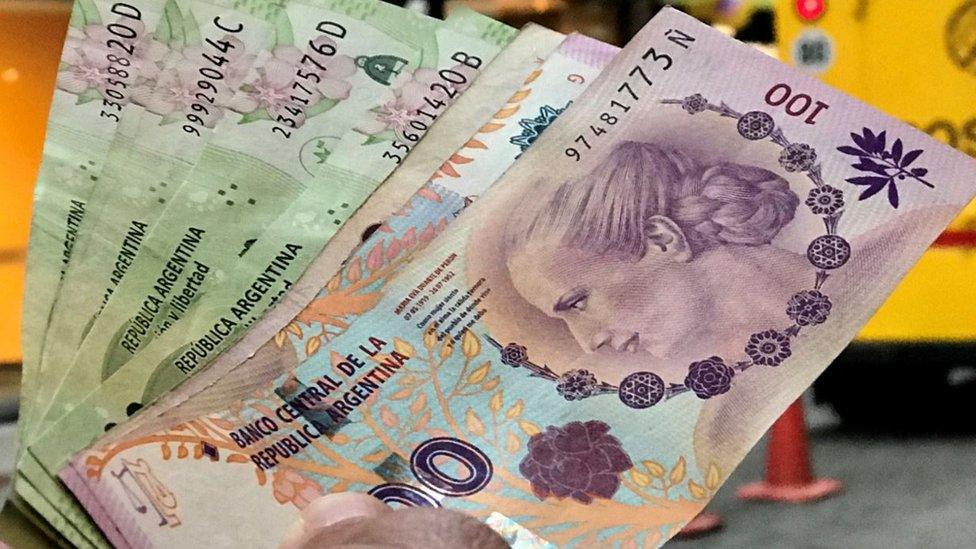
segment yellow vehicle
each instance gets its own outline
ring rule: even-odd
[[[817,74],[825,81],[909,123],[968,154],[976,156],[976,0],[776,0],[775,17],[779,58]],[[944,233],[860,334],[859,338],[817,384],[817,397],[831,402],[844,419],[857,423],[893,423],[900,427],[929,427],[934,423],[951,428],[946,422],[976,393],[976,297],[976,201]]]

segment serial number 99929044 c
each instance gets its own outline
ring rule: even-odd
[[[245,28],[243,23],[232,24],[226,25],[219,16],[215,16],[212,23],[216,28],[226,33],[223,39],[215,40],[208,37],[204,42],[212,51],[204,51],[201,56],[202,60],[197,69],[200,78],[196,83],[198,91],[194,94],[195,101],[190,104],[190,112],[185,114],[187,123],[181,127],[186,133],[200,137],[201,133],[197,126],[206,127],[207,123],[203,116],[211,116],[213,110],[218,108],[215,104],[219,85],[226,79],[226,66],[232,62],[226,56],[241,53],[231,51],[243,47],[241,42],[229,36],[241,33]]]

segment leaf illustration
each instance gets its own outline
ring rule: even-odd
[[[440,350],[439,355],[442,360],[445,360],[451,356],[453,352],[454,348],[454,344],[453,339],[449,337],[445,337]]]
[[[93,0],[77,0],[73,6],[70,21],[70,26],[81,29],[89,25],[99,25],[102,21],[97,7]]]
[[[688,484],[689,492],[697,499],[704,499],[707,495],[707,494],[704,488],[692,480],[689,480]]]
[[[408,358],[412,358],[415,354],[415,350],[413,346],[408,342],[404,340],[397,337],[393,338],[394,347],[395,351],[402,355],[406,356]]]
[[[284,330],[277,332],[274,339],[275,343],[279,348],[283,346],[287,336],[286,332]]]
[[[518,105],[513,107],[507,108],[499,110],[495,115],[494,118],[499,119],[504,119],[508,118],[512,116],[518,112],[520,108]]]
[[[892,159],[895,164],[899,164],[902,158],[903,152],[903,144],[900,139],[896,139],[892,147],[891,155]]]
[[[377,134],[370,135],[363,144],[366,146],[379,143],[386,143],[397,140],[397,136],[393,130],[388,130]],[[379,114],[383,113],[381,108],[375,108],[370,111]]]
[[[860,177],[855,177],[849,178],[845,181],[855,185],[868,186],[884,185],[888,183],[889,178],[885,177],[869,176],[862,176]]]
[[[331,442],[338,445],[342,445],[347,444],[350,440],[349,436],[343,433],[337,433],[331,438]]]
[[[201,42],[201,38],[199,30],[199,25],[191,9],[188,8],[184,18],[184,29],[186,45],[199,45]]]
[[[471,408],[468,408],[465,418],[466,429],[475,436],[482,436],[485,432],[485,427],[483,422]]]
[[[388,397],[389,400],[403,400],[409,397],[413,392],[415,388],[410,387],[399,390]]]
[[[845,154],[858,157],[868,156],[868,153],[862,150],[853,147],[847,146],[841,146],[836,149]]]
[[[518,399],[513,405],[506,413],[506,418],[511,420],[519,417],[522,413],[524,409],[524,403],[522,399]]]
[[[476,139],[471,139],[463,146],[466,148],[483,149],[487,149],[487,145],[481,141]]]
[[[169,460],[171,457],[171,449],[170,449],[168,444],[164,442],[164,443],[161,444],[161,453],[163,460]]]
[[[279,12],[274,24],[274,46],[281,45],[294,45],[294,38],[291,24],[286,11],[282,9]]]
[[[523,432],[530,437],[541,433],[541,429],[535,424],[529,421],[525,420],[520,420],[518,423]]]
[[[436,326],[431,324],[425,331],[423,339],[424,345],[429,351],[436,345],[437,339]]]
[[[531,90],[521,90],[512,95],[508,100],[508,103],[518,103],[524,100],[531,92]]]
[[[651,460],[643,460],[642,463],[649,473],[653,476],[659,478],[663,478],[665,473],[665,468],[659,463],[655,461]]]
[[[850,135],[855,144],[863,150],[871,153],[871,144],[866,141],[865,137],[852,132]],[[864,128],[864,132],[870,133],[870,129]],[[873,133],[872,136],[873,139]]]
[[[509,431],[507,435],[506,446],[506,450],[511,454],[515,454],[520,449],[521,443],[519,438]]]
[[[498,412],[502,407],[504,402],[503,395],[502,391],[497,391],[491,398],[489,402],[489,406],[492,412]]]
[[[442,172],[449,176],[453,178],[459,178],[460,174],[448,163],[444,163],[440,168]]]
[[[176,1],[174,0],[168,0],[164,6],[162,15],[154,32],[154,37],[159,41],[170,46],[174,49],[181,49],[186,43],[183,16]]]
[[[878,183],[870,187],[861,193],[858,200],[864,200],[873,196],[885,188],[885,187],[889,182],[889,180],[885,180],[884,182]]]
[[[180,459],[184,459],[189,456],[188,455],[189,453],[187,449],[184,444],[180,444],[177,450],[177,457]]]
[[[196,444],[195,446],[194,444],[193,455],[194,459],[198,460],[202,458],[203,454],[203,448],[202,444]]]
[[[886,131],[882,131],[881,133],[877,135],[874,141],[873,150],[878,153],[882,152],[886,150]]]
[[[467,382],[470,384],[477,384],[484,380],[490,370],[491,362],[486,362],[478,367],[468,375]]]
[[[379,463],[383,461],[390,454],[384,449],[380,449],[380,450],[365,456],[362,459],[367,462],[372,463]]]
[[[488,123],[481,127],[479,130],[480,133],[491,133],[499,130],[504,128],[504,124]]]
[[[905,168],[912,164],[924,151],[922,150],[914,150],[905,154],[900,163],[900,167]]]
[[[635,469],[631,469],[629,473],[634,483],[641,487],[645,487],[649,486],[651,479],[648,475],[641,472]]]
[[[339,100],[324,98],[307,109],[305,113],[306,119],[309,119],[327,112],[339,104]]]
[[[250,463],[250,460],[246,456],[239,454],[228,454],[225,461],[228,463]]]
[[[350,263],[347,272],[346,276],[350,283],[354,283],[360,280],[362,274],[361,265],[361,258],[357,255]]]
[[[720,472],[717,466],[713,462],[709,467],[706,475],[705,484],[709,490],[713,490],[717,489],[720,481]]]
[[[313,356],[321,347],[321,338],[317,336],[312,338],[307,341],[305,349],[307,358]]]
[[[421,392],[418,396],[410,406],[410,411],[413,415],[417,413],[426,407],[427,402],[427,398],[426,393]]]
[[[686,462],[684,457],[679,457],[678,461],[672,469],[670,473],[670,482],[674,485],[680,484],[685,477],[686,469]]]
[[[386,426],[390,427],[394,427],[399,424],[399,418],[387,405],[383,405],[380,410],[380,419]]]
[[[426,428],[430,421],[432,416],[430,409],[427,409],[415,423],[411,429],[416,432],[420,431]]]
[[[480,339],[469,329],[464,332],[462,339],[462,351],[465,357],[472,358],[478,355],[481,350],[481,346]]]
[[[374,271],[383,265],[384,257],[384,242],[381,240],[371,249],[366,258],[366,266],[370,271]]]
[[[455,164],[459,164],[462,165],[470,163],[474,160],[468,157],[457,154],[453,154],[450,158],[450,161]]]
[[[924,168],[913,168],[911,171],[912,175],[916,176],[917,177],[921,177],[925,176],[928,172],[928,170]]]
[[[893,207],[897,209],[900,201],[898,191],[897,185],[891,183],[888,187],[888,198],[889,202]]]
[[[270,115],[266,109],[262,108],[257,110],[250,113],[244,114],[237,124],[245,124],[260,120],[269,120],[271,119]]]
[[[859,162],[851,166],[860,171],[870,172],[885,176],[889,175],[886,167],[867,158],[861,158]]]
[[[259,486],[263,486],[267,483],[267,478],[265,472],[261,469],[256,467],[254,468],[257,480]]]
[[[387,260],[392,260],[396,258],[400,253],[402,249],[399,240],[392,240],[390,243],[386,253]]]
[[[492,378],[485,382],[482,386],[484,390],[488,391],[492,390],[497,387],[500,383],[500,378],[501,377],[497,376]]]

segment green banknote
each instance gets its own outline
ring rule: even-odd
[[[140,250],[142,243],[200,156],[226,106],[258,53],[269,50],[273,43],[272,24],[281,8],[269,3],[258,13],[239,12],[219,3],[184,0],[169,0],[154,34],[158,49],[164,49],[155,79],[143,81],[132,88],[132,104],[127,107],[109,151],[102,173],[92,193],[85,221],[79,228],[73,255],[62,282],[62,289],[54,306],[41,361],[39,393],[50,397],[91,325]]]
[[[255,61],[234,95],[197,162],[169,203],[105,304],[63,376],[40,431],[108,377],[149,340],[179,320],[208,286],[222,284],[256,238],[309,189],[329,186],[330,209],[334,208],[334,220],[341,222],[351,204],[342,194],[351,192],[316,176],[322,165],[318,164],[314,148],[321,135],[341,134],[369,117],[398,74],[423,62],[423,43],[433,39],[435,22],[377,1],[332,1],[329,6],[290,1],[277,25],[286,39]]]
[[[339,335],[327,338],[330,287],[303,312],[301,329],[272,344],[288,349],[266,364],[280,374],[261,387],[187,422],[78,453],[59,474],[118,542],[151,547],[178,546],[220,531],[219,544],[277,544],[301,509],[320,493],[356,490],[390,502],[455,509],[485,518],[502,516],[560,547],[659,546],[702,510],[765,430],[851,340],[937,235],[973,197],[974,160],[674,10],[665,10],[653,19],[500,179],[435,238],[440,217],[430,218],[429,244],[410,254],[403,249],[424,234],[393,234],[356,255],[338,288],[396,263],[395,273],[364,293],[375,293],[373,306]],[[426,216],[423,202],[464,204],[464,196],[447,188],[413,202],[413,216]],[[320,347],[304,354],[287,352],[316,340]]]
[[[36,185],[26,276],[22,336],[24,379],[21,403],[21,421],[18,427],[21,440],[26,441],[29,435],[28,427],[42,410],[40,358],[51,309],[89,205],[89,196],[102,171],[109,148],[134,87],[155,77],[160,51],[151,33],[162,15],[164,2],[139,0],[123,2],[80,0],[74,3],[59,67],[57,85],[52,102],[42,164]],[[33,487],[19,478],[15,483],[15,497],[45,517],[59,514]],[[54,523],[69,542],[79,545],[88,543],[80,532],[69,527],[63,529]],[[88,527],[95,539],[101,539],[96,529]],[[76,507],[72,510],[83,517],[83,513]]]
[[[25,383],[21,414],[26,418],[34,414],[41,353],[52,305],[88,207],[88,198],[102,171],[106,157],[132,89],[136,83],[152,77],[154,58],[159,52],[147,30],[154,26],[162,11],[163,0],[143,1],[129,3],[82,0],[74,4],[59,68],[57,84],[51,106],[42,163],[36,185],[27,267],[22,335],[23,361]]]

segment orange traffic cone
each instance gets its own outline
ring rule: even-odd
[[[819,500],[835,494],[842,490],[842,483],[835,479],[819,479],[814,477],[811,464],[802,401],[798,398],[772,426],[767,452],[766,477],[765,481],[747,484],[737,489],[737,497],[746,500],[758,500],[797,503]]]

